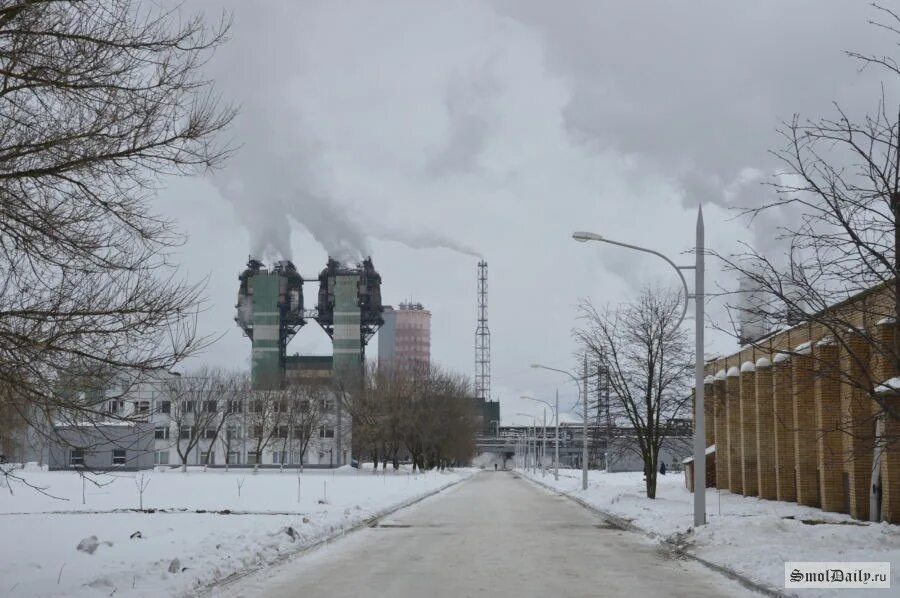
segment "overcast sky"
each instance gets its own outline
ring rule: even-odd
[[[881,73],[860,69],[843,51],[891,52],[893,39],[866,23],[878,13],[863,1],[652,2],[471,1],[430,3],[419,1],[187,3],[185,10],[204,10],[213,20],[223,8],[234,15],[232,37],[206,67],[222,95],[242,108],[230,135],[241,148],[224,170],[209,178],[172,180],[158,197],[159,210],[178,219],[190,240],[178,256],[190,277],[208,276],[208,305],[200,320],[202,330],[222,339],[191,363],[248,368],[250,344],[233,322],[238,276],[250,254],[288,255],[306,277],[315,277],[330,254],[349,260],[370,253],[382,277],[384,303],[418,300],[432,311],[432,359],[449,369],[473,373],[477,254],[489,262],[489,317],[493,347],[492,395],[501,400],[503,423],[524,422],[515,412],[541,410],[518,398],[522,393],[549,399],[557,385],[564,402],[574,400],[575,386],[564,377],[529,369],[530,362],[574,368],[572,330],[580,297],[611,306],[630,299],[646,284],[674,285],[678,279],[654,258],[609,246],[573,243],[570,232],[583,229],[657,249],[688,263],[697,204],[703,203],[709,247],[726,253],[743,240],[762,248],[774,247],[770,218],[752,230],[727,207],[762,200],[768,191],[762,184],[777,168],[767,150],[781,145],[775,129],[796,112],[811,117],[831,114],[834,100],[856,115],[876,107]],[[312,322],[297,335],[288,350],[302,354],[331,353],[327,336]],[[711,334],[707,352],[733,351],[735,340]],[[708,285],[737,286],[710,263]],[[306,289],[307,305],[313,307],[317,284]],[[721,318],[721,308],[712,304],[711,317]]]

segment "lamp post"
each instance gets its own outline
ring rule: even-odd
[[[565,370],[550,367],[535,363],[530,366],[535,369],[543,369],[560,373],[567,375],[575,382],[578,389],[579,397],[582,401],[583,405],[583,418],[582,467],[582,490],[586,490],[588,486],[588,449],[587,445],[588,435],[588,422],[587,403],[586,380],[586,354],[585,356],[585,391],[582,397],[582,386],[579,381],[579,379],[569,372]]]
[[[525,413],[520,412],[515,415],[531,417],[533,421],[532,428],[534,432],[532,435],[532,440],[526,443],[527,447],[528,447],[527,452],[530,453],[533,444],[534,457],[532,460],[532,469],[536,474],[536,458],[537,454],[536,431],[536,419],[533,415]],[[527,469],[527,460],[526,462],[526,471]],[[526,435],[527,438],[527,432]]]
[[[543,403],[551,408],[553,414],[555,419],[555,436],[554,459],[554,480],[559,481],[559,405],[558,390],[556,393],[556,402],[555,407],[546,401],[523,395],[519,398]]]
[[[682,313],[676,327],[680,326],[686,316],[688,300],[694,298],[695,306],[695,402],[693,455],[694,463],[694,527],[706,524],[705,490],[706,486],[706,476],[704,402],[704,388],[703,384],[704,374],[704,226],[701,206],[697,214],[696,229],[695,262],[693,266],[677,266],[671,259],[657,251],[634,245],[606,239],[599,235],[588,232],[576,232],[571,236],[578,242],[598,241],[652,254],[661,258],[675,269],[684,287],[685,301]],[[695,276],[694,294],[689,292],[686,280],[682,271],[693,268]]]

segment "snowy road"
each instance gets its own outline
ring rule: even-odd
[[[330,598],[372,596],[411,597],[508,596],[743,596],[752,594],[737,584],[694,563],[664,556],[653,543],[638,535],[609,528],[602,519],[561,496],[556,496],[508,473],[485,472],[445,492],[382,520],[377,527],[369,528],[322,549],[218,590],[216,595],[288,597],[318,595]]]

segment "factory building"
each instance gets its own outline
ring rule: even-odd
[[[900,522],[900,380],[892,354],[896,329],[892,286],[880,285],[830,308],[821,318],[822,322],[840,322],[840,326],[807,321],[751,341],[736,353],[709,361],[706,366],[704,415],[707,452],[716,455],[710,478],[718,488],[749,496],[796,503],[833,512],[847,513],[858,519]],[[876,398],[887,406],[887,413],[877,404]]]
[[[238,297],[236,321],[251,341],[251,381],[253,390],[275,390],[282,387],[286,366],[286,346],[305,322],[303,315],[303,280],[291,261],[278,261],[269,272],[259,260],[251,259],[248,263],[247,268],[239,277],[240,285]]]
[[[421,303],[400,303],[397,309],[386,305],[383,313],[384,323],[379,332],[378,345],[378,365],[401,368],[427,368],[430,364],[431,340],[431,312],[423,307]]]
[[[354,266],[348,266],[330,258],[318,277],[319,286],[315,310],[304,310],[303,283],[316,281],[304,280],[291,261],[278,261],[269,271],[260,261],[251,259],[240,277],[236,321],[252,342],[251,375],[252,389],[256,391],[278,390],[294,383],[317,381],[329,386],[334,394],[333,408],[334,426],[333,464],[340,465],[350,462],[351,426],[343,406],[346,395],[360,388],[363,381],[366,345],[382,324],[381,279],[369,258]],[[287,345],[310,318],[314,319],[332,339],[333,349],[331,356],[287,356]]]
[[[171,383],[179,374],[165,374],[134,384],[125,379],[109,381],[96,393],[97,417],[95,422],[54,424],[57,441],[44,442],[49,435],[35,434],[34,442],[17,441],[14,454],[58,468],[130,469],[180,463],[179,452],[187,455],[187,465],[271,466],[276,465],[338,466],[351,462],[352,424],[343,407],[345,396],[360,387],[364,373],[365,346],[382,324],[381,279],[369,258],[354,266],[345,266],[330,258],[318,277],[319,287],[316,309],[304,310],[303,286],[305,281],[291,261],[278,261],[269,269],[259,260],[251,259],[240,276],[235,320],[251,342],[251,392],[215,401],[187,401],[176,419],[176,397],[170,395]],[[311,383],[319,386],[323,412],[317,430],[303,434],[298,420],[291,420],[281,398],[273,396],[274,413],[268,426],[262,424],[257,394]],[[333,355],[287,355],[287,345],[309,319],[314,319],[333,340]],[[227,426],[216,431],[219,422],[227,422]],[[263,446],[258,440],[272,438]]]

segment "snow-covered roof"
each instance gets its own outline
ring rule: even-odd
[[[715,378],[711,375],[707,375],[704,379],[704,384],[706,385],[711,384],[714,382]]]
[[[790,353],[778,352],[774,357],[774,363],[777,364],[784,362],[790,359],[791,357]]]
[[[725,369],[722,369],[717,372],[715,376],[715,380],[725,380],[726,378],[726,373]]]
[[[890,317],[886,317],[876,322],[876,326],[888,325],[895,324],[896,322],[895,318]]]
[[[837,344],[834,338],[830,336],[826,336],[817,342],[815,346],[833,346]]]
[[[876,386],[875,391],[878,394],[887,394],[891,393],[900,392],[900,377],[894,377],[884,381],[881,385]]]
[[[751,361],[745,361],[741,366],[740,372],[745,373],[751,373],[755,372],[755,364]]]
[[[759,368],[767,368],[771,367],[771,363],[769,359],[765,357],[760,357],[756,362],[756,367]]]
[[[739,369],[735,366],[732,366],[728,371],[726,375],[728,377],[739,377],[740,373]]]
[[[714,443],[705,449],[705,455],[709,455],[716,452],[716,446]],[[692,463],[694,459],[692,455],[682,460],[682,464]]]
[[[795,347],[794,352],[801,355],[805,355],[810,353],[812,344],[809,340],[806,342],[801,344]]]

